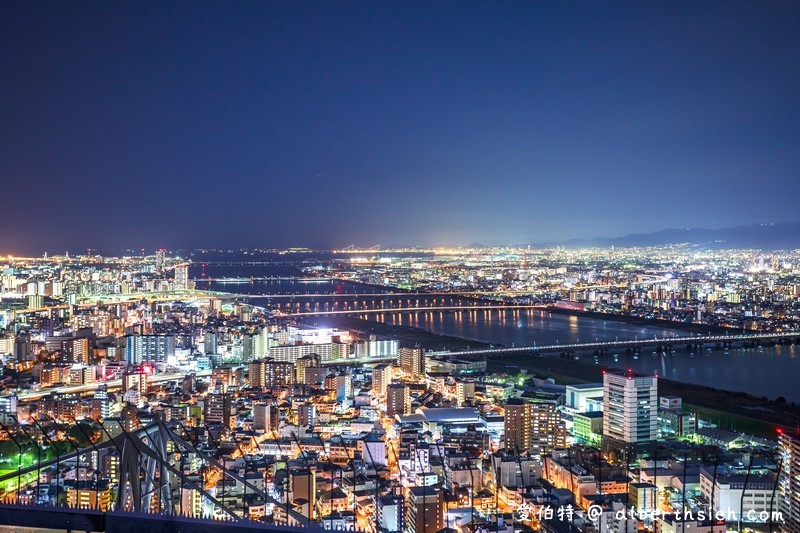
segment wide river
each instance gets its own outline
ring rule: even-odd
[[[587,364],[630,368],[643,373],[656,373],[668,379],[775,398],[781,395],[789,401],[800,402],[800,364],[795,345],[744,349],[737,347],[726,350],[707,348],[701,352],[688,352],[684,346],[662,356],[646,348],[638,356],[620,351],[597,358],[590,353],[578,355]],[[691,335],[678,329],[635,325],[619,321],[570,316],[539,310],[494,310],[489,311],[389,313],[363,316],[390,324],[418,327],[431,332],[509,346],[544,345],[621,339],[650,338],[654,336],[686,336]],[[332,281],[312,282],[284,280],[268,280],[243,283],[200,282],[198,288],[246,294],[301,294],[374,293],[382,291],[360,285]],[[334,297],[326,299],[322,305],[335,306]],[[265,300],[253,300],[259,305],[268,305]],[[376,305],[366,297],[368,307]],[[338,305],[348,305],[346,300]]]

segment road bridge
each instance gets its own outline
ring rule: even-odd
[[[268,293],[264,294],[226,293],[230,297],[256,299],[294,299],[317,298],[389,298],[393,297],[408,298],[424,298],[458,296],[465,297],[504,296],[523,296],[550,293],[555,289],[551,289],[478,290],[448,291],[399,291],[388,287],[386,292],[344,293],[302,293],[286,294],[278,293],[272,294]],[[241,284],[252,282],[250,278],[239,279],[235,278],[224,278],[226,279],[211,280],[205,279],[201,281],[216,281],[220,283]],[[579,291],[624,286],[628,284],[616,284],[614,285],[598,285],[574,287],[570,289]],[[264,279],[284,279],[282,278],[258,278],[255,280]],[[321,281],[340,281],[335,279],[325,279]]]
[[[429,355],[443,355],[465,357],[483,356],[481,357],[504,356],[526,353],[572,353],[586,351],[618,349],[630,349],[635,350],[647,346],[657,346],[666,347],[678,345],[696,346],[706,344],[729,345],[735,343],[744,343],[766,341],[778,342],[787,341],[794,343],[800,342],[800,331],[793,332],[767,332],[746,334],[718,335],[704,335],[661,337],[565,344],[517,346],[457,351],[449,351],[433,352]]]
[[[203,282],[230,283],[248,283],[258,281],[295,281],[299,283],[339,282],[338,279],[321,277],[315,278],[304,278],[293,276],[262,276],[240,277],[204,277],[192,278],[191,281],[202,283]]]
[[[280,313],[276,310],[276,316],[297,317],[306,316],[354,315],[401,313],[412,312],[412,313],[441,311],[442,312],[456,311],[461,312],[467,312],[483,310],[536,309],[547,309],[546,305],[510,305],[498,304],[496,305],[475,305],[453,306],[423,306],[396,308],[370,309],[354,310],[331,310],[307,311],[292,313]]]
[[[266,299],[296,299],[319,298],[323,299],[334,298],[385,298],[389,299],[394,298],[411,298],[422,299],[448,297],[476,297],[485,296],[522,295],[534,294],[536,291],[463,291],[441,292],[395,292],[371,293],[317,293],[289,294],[268,294],[236,295],[249,298]]]

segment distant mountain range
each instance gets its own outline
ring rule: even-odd
[[[613,238],[575,239],[554,243],[539,243],[531,246],[541,247],[564,246],[570,248],[593,247],[633,247],[656,246],[685,243],[717,248],[800,249],[800,221],[789,222],[745,225],[728,228],[718,229],[689,228],[685,229],[666,229],[650,233],[639,233]]]

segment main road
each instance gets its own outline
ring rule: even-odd
[[[35,391],[28,391],[17,394],[19,400],[23,400],[27,401],[39,399],[50,394],[65,394],[86,393],[96,390],[100,385],[105,385],[110,389],[122,388],[122,379],[113,379],[111,380],[94,382],[89,384],[77,385],[70,385],[48,388]],[[178,372],[176,373],[165,373],[153,375],[148,377],[148,383],[159,383],[181,379],[191,373],[189,372]],[[201,370],[193,372],[197,377],[205,377],[211,375],[211,370]]]

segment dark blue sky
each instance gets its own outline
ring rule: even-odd
[[[796,219],[800,179],[800,2],[712,2],[263,2],[3,2],[0,6],[0,107],[1,252],[130,247],[390,245],[444,243],[516,243],[615,235],[673,227],[721,227],[743,223]]]

